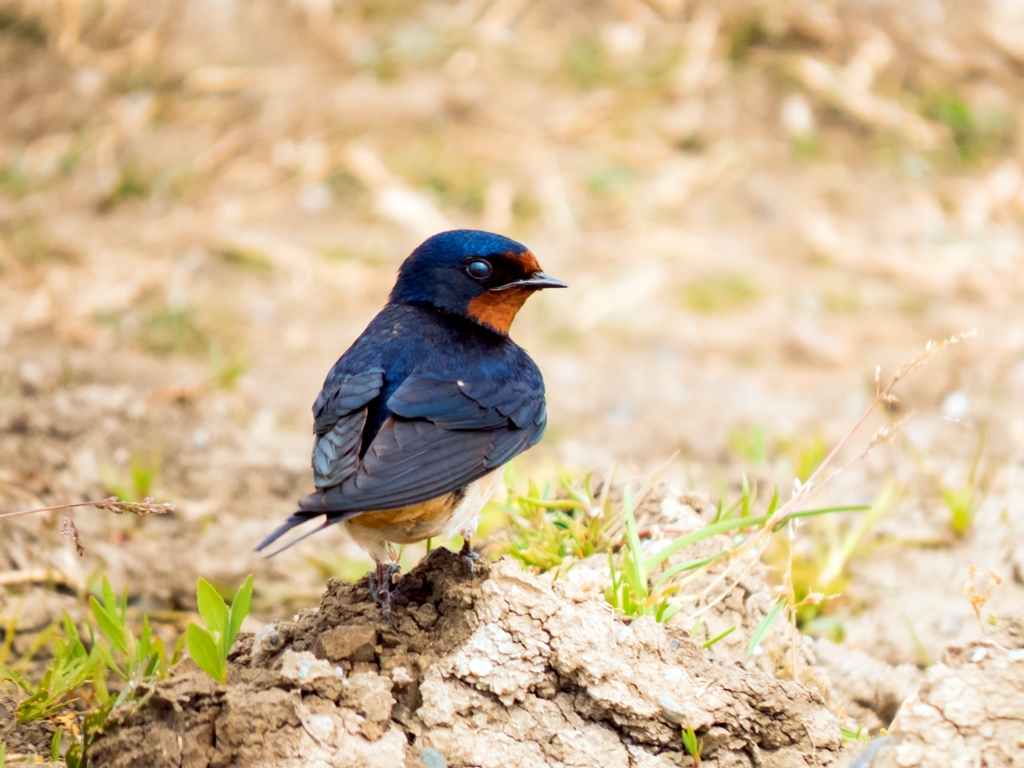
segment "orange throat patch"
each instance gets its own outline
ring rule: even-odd
[[[467,310],[467,315],[472,319],[502,334],[507,334],[516,315],[530,295],[532,291],[526,288],[511,288],[496,293],[487,292],[470,300]]]

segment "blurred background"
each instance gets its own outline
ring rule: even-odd
[[[547,379],[550,427],[543,443],[516,463],[517,478],[607,470],[643,478],[669,461],[666,480],[729,502],[744,476],[789,491],[855,423],[874,396],[876,364],[885,379],[932,340],[976,328],[978,336],[939,354],[897,390],[902,401],[870,419],[847,458],[855,458],[877,428],[918,412],[901,435],[851,467],[822,493],[822,503],[885,502],[856,538],[838,523],[809,534],[797,555],[816,573],[840,556],[829,633],[903,662],[975,630],[969,603],[958,597],[970,563],[1004,577],[990,605],[995,612],[1023,609],[1024,300],[1024,3],[923,0],[619,0],[614,2],[238,0],[0,0],[0,507],[9,510],[115,495],[174,502],[176,513],[139,521],[88,509],[76,517],[87,551],[82,560],[60,538],[58,517],[4,521],[0,543],[0,624],[17,615],[19,630],[47,625],[103,572],[146,611],[191,609],[197,574],[229,586],[254,570],[264,618],[314,603],[327,574],[360,575],[366,567],[339,530],[269,562],[251,549],[309,487],[310,406],[329,368],[383,304],[401,260],[426,236],[449,227],[485,228],[521,239],[570,290],[537,295],[519,315],[512,336],[536,358]]]

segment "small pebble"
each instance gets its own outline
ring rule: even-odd
[[[663,696],[658,699],[658,705],[665,711],[674,714],[681,714],[681,707],[674,699],[668,696]]]
[[[419,757],[419,762],[427,768],[447,768],[447,761],[437,750],[428,747],[421,750]]]
[[[211,436],[208,430],[200,427],[193,432],[192,439],[192,443],[194,447],[201,449],[208,447],[211,441]]]
[[[483,677],[489,675],[493,670],[493,663],[487,659],[483,658],[473,658],[469,664],[469,670],[471,674],[477,677]]]
[[[975,663],[982,661],[986,657],[987,653],[985,648],[977,647],[973,652],[971,657],[971,661]]]

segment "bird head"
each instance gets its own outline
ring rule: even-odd
[[[568,287],[565,283],[544,273],[532,252],[519,243],[503,236],[476,230],[453,230],[432,236],[413,251],[400,267],[396,284],[390,296],[390,303],[423,303],[466,318],[498,333],[507,335],[515,315],[532,293],[545,288]]]

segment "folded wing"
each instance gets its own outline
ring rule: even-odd
[[[441,376],[413,375],[406,378],[384,404],[390,413],[368,446],[362,445],[368,410],[385,386],[382,371],[374,370],[330,382],[314,406],[316,436],[312,459],[316,491],[299,501],[299,508],[257,548],[263,549],[293,527],[322,514],[326,516],[325,526],[367,511],[405,507],[460,489],[490,472],[539,441],[547,423],[542,381],[538,375],[514,382],[481,379],[452,381]]]
[[[335,512],[368,511],[401,507],[422,502],[461,488],[505,463],[540,439],[547,421],[541,383],[494,384],[486,381],[451,381],[425,374],[407,377],[385,404],[391,413],[361,458],[353,462],[350,451],[344,454],[345,471],[323,473],[323,477],[337,478],[337,482],[305,498],[299,503],[302,511]]]

